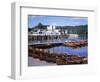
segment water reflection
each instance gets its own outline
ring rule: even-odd
[[[87,46],[79,48],[74,48],[62,46],[58,46],[58,47],[49,48],[50,51],[60,53],[65,53],[71,55],[69,54],[73,55],[71,54],[76,55],[83,56],[87,56],[88,52],[87,54]]]

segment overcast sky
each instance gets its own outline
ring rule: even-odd
[[[80,25],[84,25],[88,24],[88,18],[86,17],[77,17],[63,16],[34,16],[30,15],[29,17],[28,15],[28,27],[31,28],[37,25],[38,25],[39,21],[40,22],[44,25],[51,25],[51,24],[59,26],[73,26]]]

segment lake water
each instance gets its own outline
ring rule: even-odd
[[[87,56],[88,54],[88,47],[87,49],[88,46],[76,48],[74,48],[63,46],[58,46],[56,47],[50,48],[49,50],[54,52],[65,53],[71,55],[78,55],[84,57],[82,56]],[[62,42],[64,42],[68,40],[74,41],[78,41],[82,40],[83,37],[80,37],[76,38],[72,38],[62,39]],[[84,38],[85,41],[87,38]],[[58,41],[59,41],[59,40],[58,39]]]
[[[65,53],[71,55],[77,55],[82,56],[80,57],[87,56],[88,55],[88,51],[87,46],[78,48],[74,48],[62,46],[59,46],[51,48],[50,47],[49,51],[60,53]]]

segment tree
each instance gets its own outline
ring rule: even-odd
[[[40,30],[44,29],[44,27],[42,23],[38,23],[38,27]]]

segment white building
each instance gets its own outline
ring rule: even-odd
[[[47,30],[42,30],[42,32],[39,28],[37,31],[38,32],[32,32],[31,35],[61,35],[61,33],[59,29],[56,29],[56,25],[52,24],[48,26],[47,25]],[[65,33],[67,34],[68,33],[66,29]]]
[[[80,36],[77,34],[69,34],[69,39],[78,38]]]
[[[47,28],[48,31],[52,31],[56,30],[56,29],[55,25],[51,25],[47,26]]]
[[[55,25],[49,25],[51,26],[47,26],[47,30],[46,33],[52,35],[60,35],[60,33],[58,29],[57,30]]]

